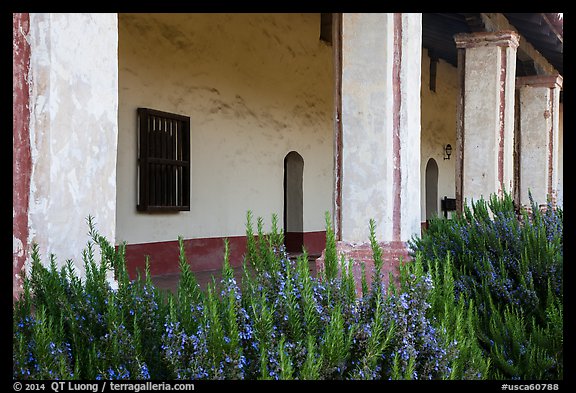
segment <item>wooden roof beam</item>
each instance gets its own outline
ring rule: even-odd
[[[563,44],[563,32],[561,33],[557,27],[550,19],[547,14],[543,13],[544,14],[541,14],[543,19],[558,40]]]
[[[469,28],[471,32],[482,32],[486,31],[483,20],[482,21],[481,14],[479,13],[465,13],[461,15],[463,15]]]
[[[521,51],[533,60],[536,70],[539,75],[545,74],[552,75],[560,72],[554,68],[542,54],[535,49],[518,31],[514,26],[509,23],[505,16],[500,13],[481,13],[481,17],[487,32],[488,31],[494,32],[504,30],[512,30],[521,35],[519,42],[518,51]]]

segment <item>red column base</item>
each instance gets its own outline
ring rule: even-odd
[[[370,243],[356,244],[344,241],[340,241],[336,244],[339,261],[343,254],[346,260],[352,259],[353,277],[354,275],[356,286],[356,292],[360,297],[362,294],[362,262],[365,266],[366,281],[369,287],[372,281],[372,277],[374,269],[373,253]],[[400,260],[406,262],[411,260],[407,243],[400,241],[393,241],[391,242],[380,242],[379,244],[382,250],[382,255],[383,265],[381,271],[385,285],[388,286],[390,272],[396,281],[399,274],[399,266]],[[324,267],[325,249],[316,261],[316,265],[318,272],[323,271]]]

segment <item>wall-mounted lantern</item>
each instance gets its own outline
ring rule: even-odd
[[[447,144],[444,148],[444,160],[449,160],[452,153],[452,148],[450,144]]]

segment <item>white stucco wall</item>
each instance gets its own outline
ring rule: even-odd
[[[420,209],[421,179],[418,169],[421,165],[421,111],[417,108],[421,108],[421,79],[422,41],[422,13],[402,13],[402,62],[400,79],[402,84],[401,91],[402,96],[400,108],[401,168],[402,183],[401,188],[401,240],[406,241],[421,233],[420,221],[418,217]]]
[[[530,205],[529,192],[537,204],[546,204],[549,190],[548,188],[550,144],[550,128],[552,128],[552,116],[547,117],[543,114],[546,110],[550,111],[551,89],[544,87],[522,86],[519,92],[521,142],[520,169],[520,202],[524,205]]]
[[[513,141],[514,119],[514,93],[517,35],[514,33],[509,36],[488,35],[476,41],[473,35],[466,38],[471,41],[470,47],[466,48],[465,64],[464,111],[464,152],[462,197],[469,205],[481,198],[488,199],[491,194],[501,192],[503,187],[508,193],[513,191]],[[502,172],[502,182],[500,182],[499,163],[501,141],[503,145],[502,162],[500,166]],[[503,57],[501,47],[494,44],[500,38],[505,51]],[[501,81],[502,74],[506,80]],[[503,110],[503,118],[501,119],[501,110]]]
[[[342,240],[362,243],[368,240],[369,219],[374,219],[376,223],[376,235],[379,240],[392,238],[392,220],[393,200],[389,190],[392,186],[392,147],[391,138],[393,102],[392,90],[393,38],[392,14],[343,14],[342,41],[342,193]]]
[[[421,14],[403,14],[399,29],[394,14],[343,14],[342,42],[342,240],[355,243],[365,243],[369,236],[369,220],[374,219],[376,223],[376,237],[378,241],[407,240],[420,232],[420,180],[418,171],[420,167],[420,99]],[[394,100],[398,92],[399,117],[399,161],[395,161],[394,142]],[[394,45],[395,27],[402,32],[401,53],[395,53]],[[394,209],[400,209],[400,233],[395,239],[394,229]],[[394,86],[394,61],[399,62],[399,86]],[[399,190],[394,189],[396,164],[400,169]],[[400,193],[400,206],[395,206],[396,191]]]
[[[60,265],[68,259],[73,259],[80,274],[84,272],[81,252],[89,240],[86,219],[89,214],[93,216],[99,232],[113,242],[115,238],[117,115],[117,86],[118,82],[117,45],[117,14],[34,14],[30,15],[30,29],[29,40],[31,49],[30,70],[30,132],[32,161],[31,190],[29,212],[30,244],[37,243],[43,257],[48,261],[48,255],[54,252]]]
[[[489,194],[496,191],[499,187],[498,178],[498,160],[499,122],[498,113],[500,89],[499,85],[500,67],[499,56],[500,48],[492,46],[467,49],[465,71],[466,75],[464,120],[465,128],[464,157],[464,167],[463,171],[464,183],[463,198],[467,200],[468,204],[483,197],[488,198]]]
[[[437,62],[436,77],[436,92],[431,91],[429,82],[430,74],[430,59],[427,51],[424,47],[422,55],[421,116],[422,125],[421,146],[421,220],[426,221],[426,166],[429,159],[433,158],[438,166],[438,193],[437,208],[438,214],[442,215],[440,200],[445,196],[449,198],[455,198],[456,130],[456,120],[457,102],[459,91],[457,68],[441,59]],[[449,143],[452,147],[452,154],[449,160],[444,160],[444,147]]]
[[[333,83],[332,48],[319,40],[320,14],[119,14],[119,121],[117,219],[116,241],[132,243],[174,240],[180,235],[191,238],[245,235],[245,211],[252,210],[255,217],[262,216],[268,229],[272,213],[278,214],[280,227],[283,219],[283,159],[289,151],[296,150],[304,159],[303,189],[304,231],[324,230],[324,212],[332,210],[333,171],[333,146],[332,97]],[[161,214],[137,213],[136,208],[136,110],[140,106],[191,116],[191,210],[187,212]]]

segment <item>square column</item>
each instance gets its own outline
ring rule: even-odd
[[[461,91],[458,105],[457,126],[456,167],[456,188],[457,210],[461,211],[464,201],[469,204],[482,197],[486,199],[493,193],[512,192],[514,175],[514,114],[516,51],[520,39],[515,31],[500,31],[498,32],[482,32],[466,34],[458,34],[454,37],[458,51],[458,63]]]
[[[355,258],[356,277],[360,277],[360,263],[365,262],[368,277],[373,264],[369,240],[369,221],[374,218],[376,225],[376,237],[383,248],[385,263],[391,271],[396,268],[399,255],[407,258],[406,242],[414,235],[420,233],[420,91],[422,21],[420,14],[343,14],[336,24],[341,32],[335,38],[338,68],[336,73],[337,107],[335,150],[335,226],[340,254]]]
[[[29,219],[29,244],[37,243],[44,262],[50,254],[54,254],[60,266],[68,259],[72,259],[79,276],[84,276],[84,265],[80,254],[89,240],[86,220],[89,215],[94,218],[98,231],[110,241],[115,241],[116,206],[116,165],[118,130],[118,31],[116,14],[32,13],[30,17],[30,31],[27,39],[30,44],[30,130],[32,169],[31,173]]]
[[[535,202],[541,204],[546,204],[549,197],[553,204],[555,204],[558,185],[559,151],[559,99],[562,86],[562,77],[558,75],[551,76],[535,75],[536,76],[517,77],[516,86],[519,92],[519,160],[518,177],[520,194],[519,198],[521,205],[529,206],[529,192],[531,193]]]

